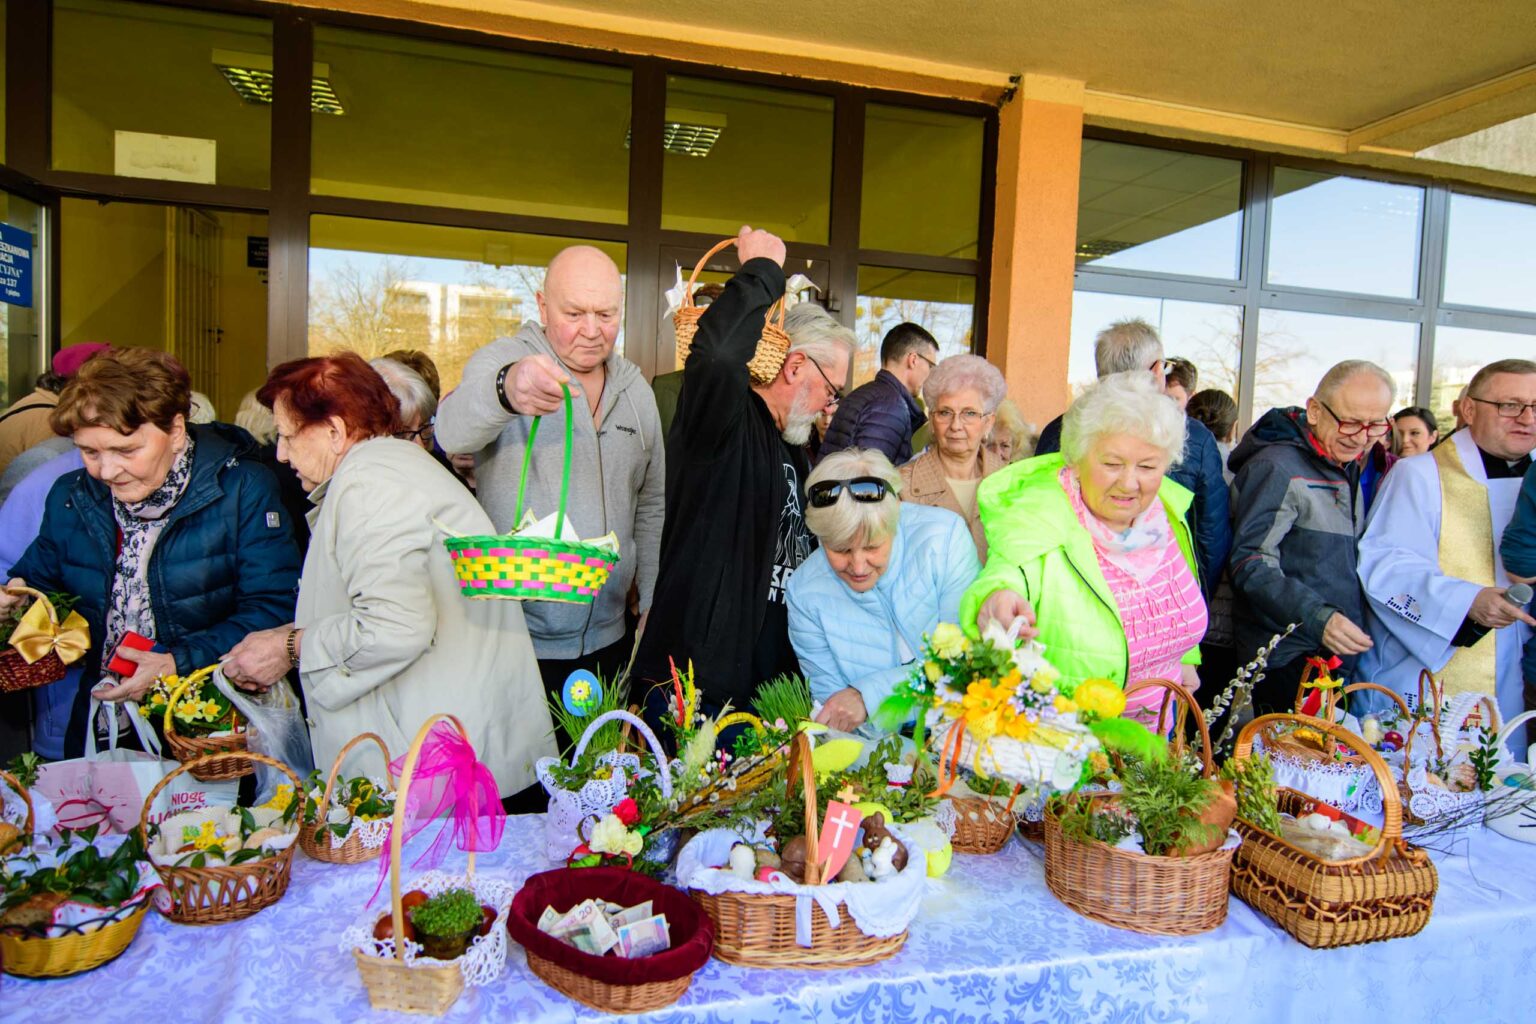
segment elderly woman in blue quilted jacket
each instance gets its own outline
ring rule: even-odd
[[[900,502],[901,476],[882,452],[854,448],[828,455],[808,478],[805,522],[821,543],[817,551],[793,574],[788,590],[790,640],[820,708],[816,720],[844,732],[862,728],[901,679],[909,673],[922,648],[923,636],[942,622],[958,622],[960,597],[981,570],[967,523],[951,510]]]
[[[243,430],[218,424],[189,426],[191,383],[187,371],[172,356],[148,349],[120,348],[98,355],[66,386],[50,419],[55,432],[73,438],[85,468],[61,475],[49,492],[39,534],[11,570],[11,583],[75,595],[90,628],[92,644],[74,700],[59,711],[70,715],[65,736],[65,756],[77,756],[83,747],[91,684],[102,701],[122,701],[142,698],[158,675],[188,672],[217,661],[248,633],[290,622],[294,615],[299,559],[274,476],[254,459],[257,446]],[[103,677],[103,669],[116,651],[134,666],[131,672]],[[130,631],[155,641],[153,650],[141,651],[120,646]],[[21,598],[0,596],[0,612],[14,606]]]

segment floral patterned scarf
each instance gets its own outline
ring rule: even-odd
[[[1070,466],[1061,470],[1060,481],[1069,498],[1078,519],[1092,539],[1096,551],[1106,560],[1142,583],[1151,578],[1161,565],[1172,536],[1172,530],[1161,500],[1157,499],[1123,531],[1115,531],[1086,508],[1078,475]]]
[[[167,516],[184,494],[190,479],[194,443],[189,434],[185,449],[175,458],[164,482],[142,501],[129,503],[111,499],[115,519],[122,536],[116,562],[106,626],[105,652],[116,651],[124,636],[131,630],[151,639],[156,635],[147,571],[151,553],[167,521]]]

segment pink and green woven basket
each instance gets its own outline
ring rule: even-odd
[[[474,599],[543,600],[590,605],[608,579],[620,556],[613,550],[587,542],[505,535],[452,537],[445,540],[463,596]],[[569,484],[573,435],[571,392],[566,386],[564,452],[560,500],[556,520],[555,536],[563,532]],[[522,521],[529,464],[540,419],[536,417],[528,433],[514,522]]]

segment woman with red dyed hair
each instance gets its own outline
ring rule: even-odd
[[[347,741],[362,732],[378,733],[393,751],[404,751],[423,722],[434,713],[453,713],[465,724],[477,752],[495,774],[502,797],[533,785],[532,761],[554,751],[551,722],[521,606],[507,601],[470,601],[460,596],[442,530],[469,536],[495,533],[489,518],[462,485],[420,446],[391,436],[398,429],[399,405],[378,373],[355,353],[348,352],[288,362],[274,369],[257,397],[274,412],[280,458],[296,471],[312,502],[312,536],[303,569],[294,624],[251,634],[230,652],[225,673],[242,686],[265,688],[296,667],[306,692],[316,764],[329,764]],[[385,766],[376,749],[363,745],[350,755],[346,773],[384,776]]]

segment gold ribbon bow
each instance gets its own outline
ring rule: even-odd
[[[56,653],[64,664],[71,664],[82,658],[90,648],[90,637],[88,623],[78,612],[71,611],[61,624],[47,598],[41,598],[33,603],[15,628],[9,642],[28,664],[34,664],[52,652]]]

